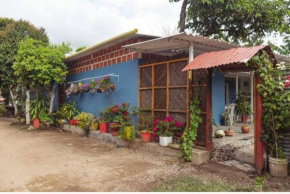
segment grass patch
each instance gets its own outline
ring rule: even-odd
[[[19,130],[27,130],[28,126],[26,126],[26,124],[18,122],[13,122],[9,125],[12,126],[18,129]]]
[[[152,191],[157,192],[169,192],[173,191],[178,192],[223,192],[244,191],[252,191],[252,189],[250,188],[238,188],[234,186],[234,185],[230,183],[226,184],[222,182],[215,180],[202,180],[197,178],[191,177],[186,177],[184,178],[173,179],[167,180],[165,181],[155,187]]]
[[[25,124],[18,122],[13,122],[9,125],[12,126],[24,126]]]

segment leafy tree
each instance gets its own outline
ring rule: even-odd
[[[53,85],[54,82],[60,83],[64,83],[66,78],[67,71],[67,67],[64,62],[65,54],[71,51],[70,47],[64,43],[61,45],[53,45],[29,38],[24,39],[26,40],[20,42],[19,50],[16,56],[15,61],[12,67],[15,70],[14,75],[17,76],[17,82],[23,86],[26,90],[26,118],[28,125],[30,121],[29,108],[30,92],[39,88],[50,87],[50,106],[49,111],[51,114],[54,98],[54,91],[55,89]]]
[[[15,61],[15,57],[17,53],[19,46],[20,41],[23,40],[26,35],[34,39],[40,40],[47,43],[48,42],[48,38],[44,29],[42,28],[39,29],[34,26],[28,22],[23,20],[15,21],[13,19],[5,18],[0,18],[0,89],[9,88],[11,97],[15,111],[16,115],[18,111],[16,103],[16,99],[18,95],[17,92],[21,89],[17,85],[16,80],[12,78],[14,78],[14,71],[12,68],[12,66]],[[6,95],[5,98],[9,98]]]
[[[274,35],[289,35],[290,11],[290,0],[209,0],[184,0],[187,4],[186,18],[185,27],[202,36],[207,36],[227,41],[241,44],[242,43],[246,44],[261,43],[266,36]],[[180,20],[179,26],[182,27],[184,21]],[[181,0],[168,0],[171,2],[178,2]]]
[[[78,52],[87,48],[86,46],[83,46],[78,48],[74,51]]]

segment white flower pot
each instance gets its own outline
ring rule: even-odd
[[[274,157],[269,156],[269,169],[270,175],[274,176],[275,177],[287,177],[288,173],[288,158],[284,159],[272,158]]]
[[[172,143],[172,137],[164,137],[160,136],[159,138],[159,142],[160,146],[164,147],[168,146],[169,143]]]

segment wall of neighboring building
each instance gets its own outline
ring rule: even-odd
[[[221,125],[221,116],[223,112],[224,114],[225,108],[225,78],[224,74],[221,73],[215,69],[214,68],[212,79],[212,107],[213,117],[215,121],[218,125]]]
[[[72,95],[68,98],[66,98],[66,102],[72,101],[76,101],[79,109],[83,111],[92,113],[97,116],[99,111],[103,111],[107,107],[109,106],[111,101],[115,104],[126,102],[129,102],[131,106],[138,106],[138,74],[139,60],[135,59],[135,60],[126,61],[124,62],[102,68],[95,69],[93,70],[80,73],[73,75],[69,75],[66,81],[71,82],[86,78],[101,76],[113,73],[116,75],[119,75],[119,83],[117,77],[111,77],[111,79],[115,84],[116,88],[114,92],[108,94],[104,93],[99,93],[95,92],[94,94],[88,93],[81,93],[78,95]],[[89,83],[90,79],[82,82],[83,83]]]

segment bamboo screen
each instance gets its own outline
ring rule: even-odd
[[[187,122],[188,113],[189,89],[189,85],[187,77],[187,72],[182,72],[182,70],[187,64],[187,59],[178,59],[180,60],[175,60],[163,62],[140,66],[139,73],[140,77],[139,84],[139,104],[141,108],[147,108],[151,109],[151,113],[155,118],[162,119],[167,116],[172,116],[181,122]]]
[[[182,72],[182,70],[188,63],[187,58],[185,59],[174,60],[144,65],[139,66],[139,107],[142,108],[150,109],[152,114],[155,118],[162,119],[168,116],[172,116],[181,122],[188,124],[189,118],[189,111],[190,99],[195,97],[196,91],[200,89],[200,108],[202,112],[201,116],[204,121],[199,125],[196,143],[197,145],[206,146],[206,141],[211,141],[211,120],[210,122],[211,108],[210,103],[206,103],[212,98],[207,99],[212,94],[208,92],[211,91],[210,84],[211,80],[209,74],[204,70],[196,70],[192,72],[192,80],[190,81],[187,76],[187,72]],[[209,130],[205,131],[207,127]]]

